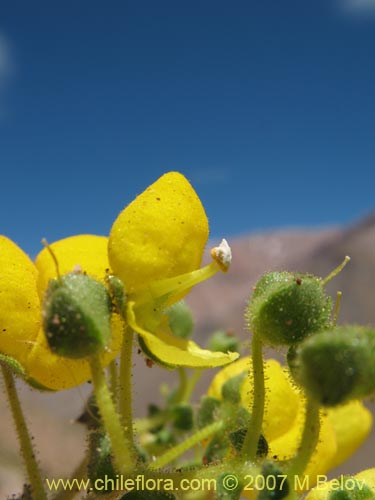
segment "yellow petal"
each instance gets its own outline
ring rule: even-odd
[[[54,390],[62,390],[77,386],[91,379],[90,365],[86,359],[70,359],[61,357],[54,354],[49,349],[44,332],[40,329],[34,345],[25,362],[25,367],[28,375],[45,387]],[[122,328],[121,321],[118,315],[113,315],[112,320],[112,341],[107,352],[103,353],[101,357],[103,367],[107,366],[111,360],[115,358],[120,349],[122,334]]]
[[[301,399],[299,394],[294,388],[289,378],[286,373],[277,361],[271,359],[266,361],[264,366],[265,376],[265,408],[263,424],[263,432],[267,440],[270,441],[285,433],[294,423],[300,404]],[[241,397],[243,405],[247,408],[251,410],[253,399],[253,387],[252,364],[250,358],[242,358],[242,359],[221,370],[214,378],[208,391],[209,395],[221,399],[221,388],[225,381],[234,376],[244,371],[249,372],[249,376],[244,380],[241,391]]]
[[[324,475],[330,468],[330,464],[336,453],[337,448],[335,436],[329,419],[321,413],[321,418],[319,438],[318,444],[301,479],[301,484],[303,484],[303,476],[309,476],[308,486],[312,487],[316,483],[317,475]],[[278,460],[288,460],[295,456],[299,447],[303,430],[304,422],[304,409],[302,406],[294,423],[288,431],[278,438],[269,442],[269,456],[278,456]]]
[[[40,327],[40,302],[37,291],[37,270],[29,258],[19,247],[6,237],[0,235],[0,351],[14,358],[22,364],[27,353],[31,347],[30,343],[35,339]]]
[[[364,481],[367,486],[373,490],[375,496],[375,468],[371,468],[361,472],[354,476],[358,481]]]
[[[371,430],[372,424],[372,414],[361,402],[356,400],[342,406],[332,408],[328,410],[328,417],[335,432],[337,445],[337,452],[330,465],[330,469],[334,468],[347,460],[362,444],[368,436]]]
[[[231,362],[238,358],[238,353],[228,353],[212,352],[208,350],[204,350],[192,341],[178,338],[163,330],[159,330],[156,335],[141,327],[137,322],[134,312],[134,303],[129,301],[127,309],[127,319],[130,326],[135,331],[142,337],[151,353],[164,364],[171,367],[181,366],[207,368],[222,366]]]
[[[76,268],[80,268],[84,272],[96,279],[103,282],[105,275],[105,270],[109,268],[107,252],[107,246],[108,240],[106,237],[93,235],[77,235],[60,240],[51,244],[50,247],[55,255],[58,262],[59,270],[61,275],[71,272]],[[36,259],[35,264],[39,272],[38,283],[38,292],[42,298],[50,280],[57,277],[56,267],[48,249],[44,248],[38,255]]]
[[[171,172],[164,175],[148,188],[120,213],[111,230],[108,251],[111,268],[123,281],[129,294],[155,281],[175,276],[189,272],[199,268],[204,248],[208,237],[208,221],[203,207],[196,193],[184,176],[176,172]]]

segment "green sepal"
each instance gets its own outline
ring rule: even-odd
[[[241,401],[241,389],[243,382],[247,375],[246,371],[239,374],[228,379],[223,385],[221,389],[222,398],[224,402],[229,402],[235,404],[239,404]]]
[[[207,446],[204,452],[202,461],[204,465],[208,465],[210,463],[220,461],[224,458],[228,451],[230,447],[230,443],[228,438],[226,434],[221,434],[214,435]]]
[[[261,490],[258,495],[257,500],[281,500],[288,496],[290,489],[288,481],[285,479],[286,475],[282,471],[275,463],[271,462],[265,462],[262,466],[261,473],[265,479],[265,483],[266,487]],[[271,477],[275,479],[271,481],[266,479]],[[268,490],[267,485],[270,486]]]
[[[108,274],[106,277],[106,281],[108,284],[112,301],[113,306],[115,311],[121,315],[123,315],[125,311],[127,299],[124,285],[121,279],[114,275]]]
[[[331,298],[326,295],[321,279],[309,274],[288,273],[284,272],[280,273],[273,272],[262,277],[256,286],[248,307],[246,314],[249,328],[260,337],[265,344],[274,345],[293,345],[322,329],[327,328],[330,324],[332,304]]]
[[[52,351],[60,356],[76,359],[83,358],[103,351],[110,341],[111,335],[111,302],[109,294],[105,286],[101,283],[82,273],[70,273],[56,280],[51,280],[44,299],[43,308],[43,324],[49,346]]]
[[[167,316],[170,329],[175,336],[180,338],[187,339],[192,335],[194,329],[194,325],[193,316],[190,308],[183,300],[174,304],[167,308],[164,312]]]
[[[103,480],[103,483],[99,486],[104,486],[104,480],[109,479],[115,481],[117,473],[114,467],[111,454],[111,443],[106,433],[101,430],[90,432],[89,437],[89,452],[88,473],[88,477],[93,485],[95,486],[97,478]],[[93,489],[99,494],[104,494],[113,490],[109,484],[108,488],[104,488]]]
[[[328,500],[374,500],[375,496],[374,491],[362,482],[364,481],[358,481],[354,478],[350,477],[342,477],[341,479],[337,479],[338,482],[342,482],[342,488],[331,491],[328,497]]]
[[[196,419],[198,430],[214,422],[217,418],[219,414],[219,410],[221,406],[221,401],[216,398],[209,396],[203,396],[200,402],[200,405],[197,414]]]
[[[232,472],[224,472],[217,477],[216,484],[216,496],[217,500],[239,500],[243,487],[242,481],[240,477]]]
[[[295,378],[315,400],[324,406],[333,406],[344,403],[353,399],[362,399],[375,394],[375,330],[371,330],[365,327],[347,325],[349,326],[340,326],[321,332],[306,340],[297,348],[294,356],[288,356],[292,374]]]
[[[222,330],[218,330],[211,335],[208,341],[207,348],[211,351],[217,352],[221,352],[225,353],[229,351],[232,352],[240,352],[240,342],[238,338],[233,334],[231,332]]]
[[[194,423],[192,406],[186,403],[181,403],[174,405],[171,409],[172,416],[173,422],[173,428],[183,431],[188,431],[192,429]]]
[[[29,385],[33,388],[42,391],[55,392],[54,390],[46,387],[41,384],[28,375],[26,371],[22,365],[16,360],[10,356],[0,353],[0,363],[4,364],[11,370],[13,374],[20,377]]]

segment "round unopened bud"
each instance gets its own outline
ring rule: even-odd
[[[102,351],[109,343],[111,335],[111,301],[107,290],[103,284],[84,274],[73,272],[50,282],[44,299],[43,310],[43,326],[50,349],[58,355],[70,358],[83,358]]]
[[[321,279],[311,275],[283,272],[273,272],[263,276],[256,286],[248,307],[246,316],[250,329],[261,337],[264,343],[272,345],[293,345],[310,335],[329,326],[332,304],[331,298],[326,295]]]
[[[339,326],[329,330],[323,331],[302,342],[297,348],[293,356],[289,356],[289,362],[293,376],[306,390],[314,399],[324,406],[334,406],[353,399],[362,399],[375,393],[375,331],[364,327],[347,325],[349,326]]]
[[[193,427],[193,411],[192,406],[186,403],[180,403],[173,406],[172,410],[173,420],[173,427],[179,430],[186,431],[190,431]]]
[[[261,472],[264,478],[264,483],[265,487],[260,490],[258,495],[257,500],[280,500],[284,498],[288,495],[290,490],[288,481],[286,481],[286,477],[278,466],[272,462],[264,462],[262,466]]]
[[[207,347],[210,351],[227,353],[228,351],[233,352],[240,352],[240,342],[238,338],[230,331],[219,330],[214,332],[209,339]]]
[[[214,422],[218,415],[221,405],[221,401],[213,397],[209,396],[203,396],[201,400],[200,405],[197,412],[197,425],[199,429],[204,427]]]
[[[181,301],[176,303],[171,306],[165,311],[167,315],[169,325],[171,330],[174,335],[180,338],[186,339],[190,337],[193,332],[194,327],[194,323],[192,313],[190,309],[184,301]]]

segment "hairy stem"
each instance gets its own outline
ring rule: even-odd
[[[201,429],[197,432],[185,440],[158,457],[157,459],[148,466],[149,470],[155,470],[159,469],[172,462],[177,458],[200,442],[206,439],[212,435],[218,432],[222,429],[224,425],[223,421],[217,421]]]
[[[48,499],[44,490],[42,478],[39,469],[35,456],[31,438],[27,426],[22,410],[15,385],[14,377],[9,368],[1,364],[2,371],[5,383],[8,399],[21,448],[21,451],[32,490],[33,497],[42,500]]]
[[[98,356],[94,356],[90,358],[90,364],[96,400],[101,416],[102,422],[110,440],[115,463],[117,470],[123,474],[128,474],[135,469],[136,462],[133,444],[133,440],[129,438],[129,432],[124,431],[120,417],[117,412],[103,372],[100,360]]]
[[[246,435],[241,452],[242,458],[253,462],[256,456],[263,421],[265,397],[264,370],[262,347],[262,342],[258,335],[254,333],[252,340],[252,365],[253,383],[254,391],[252,408],[249,409],[251,416]]]
[[[121,353],[120,368],[119,391],[119,409],[124,430],[125,435],[128,442],[131,443],[131,446],[134,450],[134,436],[133,425],[132,402],[132,360],[133,338],[134,337],[133,332],[128,326],[124,326],[124,333]]]

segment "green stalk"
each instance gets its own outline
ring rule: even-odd
[[[90,365],[96,400],[100,413],[104,427],[110,440],[114,457],[115,464],[118,471],[123,474],[128,474],[133,471],[136,465],[136,460],[134,451],[133,440],[129,438],[129,432],[124,431],[120,417],[116,411],[114,403],[103,372],[99,356],[92,356],[90,359]]]
[[[48,499],[44,490],[42,478],[36,460],[31,438],[27,426],[22,410],[18,396],[13,375],[9,368],[1,364],[2,371],[4,379],[10,407],[12,414],[21,448],[21,451],[26,468],[29,480],[32,490],[33,497],[39,500],[45,500]]]
[[[134,449],[133,417],[132,410],[132,359],[133,337],[133,331],[128,326],[124,326],[124,332],[123,339],[120,362],[119,396],[119,409],[122,423],[127,441],[131,444],[132,449]]]
[[[294,478],[304,472],[318,443],[320,430],[320,422],[319,405],[311,398],[307,397],[306,402],[306,410],[304,427],[299,448],[296,455],[289,464],[287,472],[290,484],[294,484]]]
[[[262,342],[259,336],[254,333],[252,340],[252,360],[253,376],[254,392],[252,408],[249,409],[251,414],[246,435],[241,452],[242,459],[254,461],[256,457],[262,426],[264,413],[265,395],[264,370],[262,347]]]
[[[148,469],[152,471],[159,469],[172,462],[177,458],[190,449],[199,443],[208,438],[212,435],[220,431],[224,427],[224,423],[220,420],[208,425],[197,432],[185,440],[158,457],[155,461],[149,464]]]

